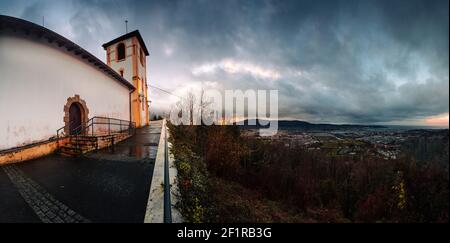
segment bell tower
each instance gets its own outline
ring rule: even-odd
[[[131,121],[135,122],[137,127],[140,127],[149,125],[149,112],[147,92],[146,61],[146,57],[150,55],[138,30],[135,31],[128,33],[102,45],[106,52],[106,60],[107,64],[126,80],[135,86],[135,90],[130,95],[130,107]]]

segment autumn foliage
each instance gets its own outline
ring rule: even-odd
[[[265,142],[254,139],[246,139],[240,136],[239,128],[235,126],[170,126],[171,138],[181,181],[182,211],[188,215],[188,221],[209,222],[233,221],[294,222],[448,222],[449,194],[448,149],[444,164],[433,160],[425,161],[418,160],[406,154],[395,160],[387,160],[367,154],[362,154],[351,156],[330,156],[318,151],[311,151],[297,147],[287,147],[278,142]],[[247,199],[243,199],[244,195],[231,196],[225,193],[237,193],[238,186],[247,195]],[[250,202],[260,207],[253,207],[244,201]],[[233,197],[241,202],[237,204],[233,202]],[[247,214],[247,220],[240,217]]]

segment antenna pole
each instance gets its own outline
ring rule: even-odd
[[[125,20],[126,34],[128,33],[128,29],[127,24],[128,24],[128,20]]]
[[[44,16],[42,16],[42,25],[44,28]]]

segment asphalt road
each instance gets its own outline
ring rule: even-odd
[[[109,148],[88,154],[82,157],[74,158],[51,155],[33,160],[15,164],[2,166],[0,170],[0,222],[143,222],[145,213],[161,127],[161,123],[154,123],[149,127],[138,129],[136,135],[116,145],[113,150]]]

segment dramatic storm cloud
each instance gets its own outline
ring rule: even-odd
[[[447,0],[413,1],[269,1],[182,1],[13,1],[0,3],[0,14],[10,15],[26,19],[40,24],[45,15],[45,26],[71,39],[104,60],[105,54],[100,45],[126,32],[123,20],[129,20],[129,30],[140,29],[150,51],[148,74],[149,83],[179,94],[184,94],[186,89],[203,86],[221,89],[279,89],[279,117],[308,120],[314,122],[412,124],[448,124],[449,102],[449,20]],[[166,109],[177,97],[168,95],[157,90],[150,90],[151,109]]]

